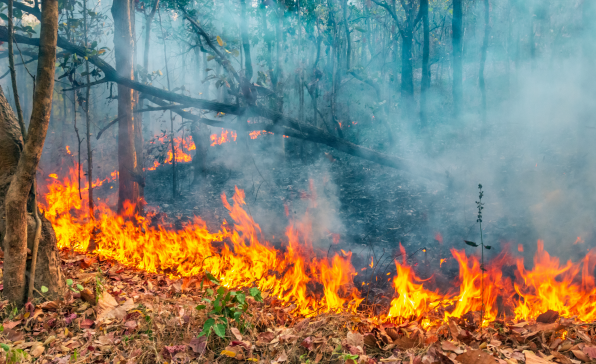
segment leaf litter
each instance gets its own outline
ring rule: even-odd
[[[207,276],[172,280],[163,275],[134,270],[110,261],[99,261],[95,258],[78,256],[63,260],[64,274],[83,290],[68,290],[62,300],[29,303],[20,311],[1,301],[0,362],[5,363],[9,357],[24,363],[105,363],[124,364],[169,363],[329,363],[371,364],[376,363],[419,364],[539,364],[552,363],[567,364],[596,363],[596,324],[587,324],[573,318],[564,318],[554,311],[547,311],[535,321],[496,321],[481,329],[477,322],[471,326],[468,319],[479,319],[480,315],[476,313],[457,319],[422,327],[422,317],[397,323],[381,323],[368,313],[328,313],[306,318],[293,316],[289,307],[262,292],[262,301],[253,300],[248,289],[237,289],[234,294],[243,294],[249,305],[241,321],[228,320],[221,328],[224,332],[200,335],[209,316],[207,311],[196,307],[208,307],[207,292],[222,289]]]

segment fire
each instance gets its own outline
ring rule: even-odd
[[[441,303],[442,297],[436,292],[429,291],[423,287],[422,280],[416,276],[411,267],[407,264],[405,251],[400,242],[400,249],[402,253],[403,260],[401,264],[396,260],[395,262],[397,273],[393,281],[393,286],[398,296],[392,300],[391,305],[387,319],[415,319],[429,312],[434,307]]]
[[[189,152],[197,149],[193,141],[191,136],[187,136],[186,138],[178,137],[174,137],[174,146],[176,154],[176,163],[186,163],[192,161],[192,157]],[[173,158],[173,154],[170,146],[167,151],[167,155],[165,159],[163,164],[172,164]],[[167,136],[163,134],[163,136],[157,138],[161,143],[165,144],[169,144],[171,143]],[[153,166],[146,168],[148,170],[154,170],[161,165],[157,160],[153,160]]]
[[[222,131],[220,135],[216,134],[212,134],[210,137],[211,143],[212,141],[211,146],[220,145],[224,143],[230,142],[231,140],[236,141],[237,137],[237,133],[234,131],[228,131],[227,129],[223,129],[222,127]]]
[[[200,276],[208,270],[227,287],[242,287],[257,286],[282,304],[291,306],[296,315],[311,316],[325,312],[355,312],[366,295],[366,286],[385,281],[386,270],[366,283],[362,281],[363,294],[355,286],[356,269],[352,264],[352,252],[342,250],[336,254],[327,256],[327,251],[316,248],[312,240],[312,213],[317,201],[309,199],[310,206],[302,219],[291,220],[280,248],[274,248],[263,236],[260,227],[247,212],[244,192],[237,187],[230,200],[224,193],[221,197],[224,207],[228,210],[232,223],[223,222],[218,231],[210,231],[201,217],[196,217],[181,230],[149,222],[151,217],[136,216],[127,219],[114,213],[105,200],[97,203],[95,221],[88,219],[86,193],[79,199],[76,165],[65,178],[49,177],[45,188],[47,192],[43,199],[45,215],[54,225],[59,247],[85,252],[94,231],[98,255],[144,271],[166,274],[172,278]],[[456,289],[436,289],[433,277],[423,280],[415,272],[416,264],[410,265],[405,261],[405,249],[400,245],[402,261],[395,261],[395,275],[391,277],[394,296],[389,309],[378,319],[392,322],[421,318],[426,326],[473,312],[479,318],[479,311],[484,311],[484,324],[506,314],[521,320],[531,319],[548,310],[556,310],[564,317],[576,316],[583,321],[596,321],[596,284],[593,273],[596,266],[596,250],[590,251],[581,261],[562,264],[545,251],[543,242],[539,240],[532,270],[525,269],[523,257],[514,257],[506,249],[497,257],[483,264],[476,255],[467,256],[464,250],[451,249],[451,254],[459,265],[459,274],[452,284]],[[92,183],[96,186],[118,179],[117,171]],[[372,259],[365,266],[372,268],[379,263]],[[317,193],[311,184],[310,196]],[[82,180],[82,190],[87,184]],[[448,258],[440,258],[441,264]]]
[[[523,257],[516,260],[517,270],[516,274],[521,279],[516,279],[515,286],[515,291],[521,298],[515,310],[516,317],[527,319],[535,316],[550,309],[557,311],[563,316],[567,317],[577,315],[579,319],[586,321],[596,320],[596,286],[593,275],[596,264],[596,250],[591,250],[580,263],[573,263],[569,260],[563,267],[559,263],[559,259],[551,256],[544,249],[544,242],[539,240],[538,249],[534,258],[534,268],[529,271],[525,269]]]

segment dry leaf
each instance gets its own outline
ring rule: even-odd
[[[468,351],[456,357],[456,360],[463,364],[498,364],[498,361],[491,355],[482,350],[468,350]]]
[[[589,362],[590,360],[590,359],[583,351],[577,350],[571,350],[575,357],[584,362]]]
[[[193,351],[193,352],[198,354],[201,355],[203,354],[205,350],[207,345],[207,341],[206,337],[202,336],[203,337],[194,338],[190,341],[189,345]]]
[[[590,346],[585,346],[583,349],[584,353],[585,353],[592,359],[596,359],[596,347]]]
[[[233,327],[230,329],[235,338],[239,341],[242,341],[242,336],[240,332],[237,328]]]
[[[45,351],[45,347],[42,345],[37,345],[31,350],[30,354],[34,357],[37,358]]]
[[[536,322],[541,323],[550,324],[555,322],[559,317],[559,313],[556,311],[552,310],[548,310],[547,312],[541,314],[536,318]]]
[[[526,364],[542,364],[553,363],[552,361],[542,358],[538,356],[531,351],[527,350],[524,350],[523,353],[525,356],[525,360]]]
[[[449,351],[453,352],[457,354],[462,354],[464,351],[449,341],[443,341],[441,344],[441,349],[445,351]]]

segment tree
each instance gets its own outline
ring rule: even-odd
[[[427,94],[429,90],[431,77],[430,66],[430,38],[429,15],[429,0],[421,0],[420,6],[420,10],[423,26],[423,45],[422,68],[420,103],[420,116],[422,127],[427,126]]]
[[[452,45],[453,49],[452,52],[453,84],[452,88],[454,111],[454,117],[459,117],[461,113],[461,107],[463,95],[463,42],[462,44],[463,21],[462,0],[453,0],[452,32]]]
[[[142,212],[142,207],[139,192],[139,182],[141,178],[135,145],[135,132],[133,96],[133,89],[119,83],[118,88],[118,156],[119,186],[118,211],[123,212],[127,205],[133,206],[135,212]],[[134,37],[132,25],[132,18],[134,11],[130,0],[114,0],[111,10],[114,21],[114,46],[117,75],[125,79],[134,80],[134,69],[133,65],[134,53]]]
[[[33,107],[26,140],[23,146],[22,133],[3,94],[0,94],[0,109],[1,113],[0,128],[0,145],[3,150],[0,154],[3,168],[0,177],[0,188],[6,222],[4,234],[4,294],[9,301],[21,306],[26,300],[27,286],[25,278],[27,273],[27,258],[28,230],[32,223],[28,213],[28,201],[31,197],[31,189],[42,152],[49,123],[52,105],[58,23],[58,0],[42,0],[41,24],[38,62],[35,91],[33,99]],[[60,269],[60,261],[56,251],[56,241],[50,224],[44,217],[40,244],[38,264],[35,274],[35,284],[39,287],[44,284],[49,290],[48,294],[53,297],[58,297],[64,289],[64,281]],[[31,206],[31,210],[37,209],[37,206]]]
[[[393,19],[398,29],[402,39],[401,58],[401,84],[400,88],[402,97],[403,107],[406,112],[406,116],[410,116],[412,108],[414,92],[413,61],[413,56],[412,51],[414,38],[414,34],[416,27],[422,16],[423,7],[416,5],[419,3],[415,0],[399,0],[405,15],[405,19],[403,25],[399,18],[394,0],[390,6],[387,2],[380,2],[377,0],[372,1],[386,9]]]
[[[489,0],[484,0],[484,20],[485,24],[483,41],[481,49],[481,56],[479,72],[479,85],[481,92],[481,113],[482,121],[486,123],[487,103],[486,93],[485,76],[485,67],[488,47],[490,27],[490,11]]]

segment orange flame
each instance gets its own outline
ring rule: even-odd
[[[136,216],[129,220],[114,213],[105,199],[96,204],[96,216],[93,222],[88,218],[86,192],[80,200],[77,185],[77,169],[75,165],[64,179],[48,177],[43,202],[46,217],[52,222],[60,248],[71,248],[84,253],[94,230],[98,255],[138,269],[166,274],[172,278],[199,276],[208,270],[227,287],[241,287],[256,286],[284,304],[294,305],[294,314],[308,316],[323,312],[354,312],[365,297],[354,286],[355,271],[351,252],[343,251],[330,257],[312,245],[312,209],[316,208],[314,199],[301,220],[290,221],[282,249],[275,249],[263,236],[260,227],[244,209],[245,193],[237,187],[230,202],[225,194],[220,197],[234,224],[223,223],[217,232],[209,231],[203,219],[196,217],[179,231],[161,224],[150,224],[150,217]],[[527,271],[522,257],[514,258],[506,251],[482,266],[477,256],[466,256],[465,252],[452,249],[451,253],[459,264],[459,276],[452,284],[459,290],[443,293],[429,288],[433,281],[420,279],[405,259],[405,249],[400,245],[402,262],[395,261],[396,272],[392,284],[395,294],[387,313],[378,318],[390,321],[426,317],[423,321],[428,326],[430,316],[446,319],[484,310],[484,325],[507,312],[519,319],[530,319],[550,309],[558,311],[563,317],[575,316],[584,321],[596,321],[596,284],[593,274],[596,263],[596,250],[592,250],[579,262],[562,265],[545,251],[543,242],[539,240],[533,268]],[[119,177],[114,171],[108,178],[94,180],[93,185],[98,187]],[[502,273],[510,268],[515,273],[507,277]],[[309,195],[316,196],[313,185]],[[386,272],[378,272],[382,279]],[[374,267],[372,258],[368,266]],[[82,181],[82,190],[87,184]]]

